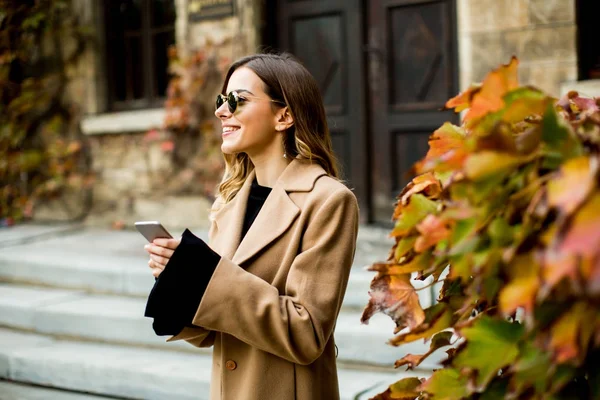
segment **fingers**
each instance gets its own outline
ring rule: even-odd
[[[169,258],[167,258],[153,254],[150,254],[150,258],[157,264],[161,266],[164,268],[168,262],[169,260]]]
[[[148,261],[148,264],[152,271],[152,275],[157,279],[164,269],[164,266],[155,262],[155,261],[151,259],[151,260]]]
[[[154,245],[156,245],[173,250],[177,248],[181,241],[181,238],[174,238],[170,239],[160,238],[159,239],[155,239],[153,242]]]
[[[170,259],[175,250],[153,244],[148,244],[144,246],[145,250],[152,255],[152,254],[164,257]]]

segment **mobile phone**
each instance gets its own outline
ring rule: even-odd
[[[172,238],[172,235],[164,228],[160,222],[156,221],[138,221],[140,222],[135,222],[135,226],[138,231],[150,242],[158,238]]]

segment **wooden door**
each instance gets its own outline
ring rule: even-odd
[[[288,51],[298,57],[317,80],[323,96],[335,153],[342,164],[344,176],[349,187],[353,188],[359,200],[362,221],[367,223],[369,217],[368,162],[365,84],[366,71],[362,49],[363,41],[363,18],[361,0],[276,0],[267,2],[267,9],[270,16],[265,34],[267,44],[272,45],[278,49]]]
[[[377,222],[389,222],[393,211],[394,198],[411,178],[409,172],[412,165],[426,154],[428,147],[428,136],[445,121],[457,121],[453,113],[440,111],[447,99],[457,94],[455,5],[453,0],[367,0],[367,25],[368,79],[370,106],[371,159],[372,211],[371,219]]]

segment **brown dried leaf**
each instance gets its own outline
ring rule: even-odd
[[[378,274],[371,283],[371,290],[369,291],[370,299],[361,317],[361,322],[367,324],[370,318],[377,312],[382,312],[392,318],[399,329],[407,326],[411,329],[421,324],[425,317],[424,312],[419,302],[419,299],[415,289],[410,282],[410,275],[384,275]]]

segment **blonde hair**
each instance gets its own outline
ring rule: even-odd
[[[296,158],[318,163],[326,171],[329,176],[339,179],[338,163],[334,154],[322,97],[317,82],[307,69],[291,54],[258,54],[245,57],[237,61],[230,66],[222,89],[223,94],[226,90],[228,81],[235,70],[243,66],[252,70],[263,82],[265,86],[265,93],[273,99],[286,104],[295,124],[286,131],[284,139],[284,148],[288,158]],[[254,167],[249,157],[244,153],[224,154],[225,164],[225,172],[218,189],[218,196],[223,204],[227,203],[234,198]],[[277,103],[273,103],[273,107],[278,107]]]

